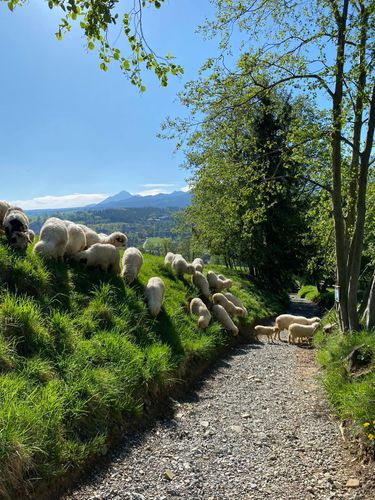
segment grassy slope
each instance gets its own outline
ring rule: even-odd
[[[375,339],[373,332],[360,331],[341,335],[336,328],[333,332],[326,334],[321,330],[314,336],[314,344],[317,349],[317,360],[323,369],[322,376],[322,382],[330,402],[339,418],[348,422],[354,435],[361,438],[366,445],[374,447],[375,443]],[[347,357],[353,349],[360,346],[363,354],[369,357],[370,362],[359,376],[353,376],[347,369]],[[335,323],[335,317],[333,312],[325,317],[324,323]]]
[[[149,387],[160,387],[169,382],[176,368],[193,359],[205,361],[214,357],[229,340],[228,335],[214,322],[204,333],[198,329],[194,320],[187,313],[187,301],[196,294],[189,281],[178,279],[164,267],[161,257],[146,256],[139,280],[132,286],[126,286],[121,278],[108,275],[96,270],[84,270],[73,264],[44,263],[29,250],[26,256],[17,255],[7,249],[4,239],[0,239],[0,496],[14,498],[14,491],[39,478],[51,478],[64,474],[67,470],[81,466],[93,455],[106,452],[109,434],[141,414],[144,401],[150,397]],[[280,306],[270,295],[261,294],[238,273],[226,273],[235,279],[234,293],[238,293],[250,313],[247,322],[277,313]],[[143,300],[143,287],[151,276],[160,276],[166,284],[165,304],[157,320],[150,318]]]

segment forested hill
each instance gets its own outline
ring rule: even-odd
[[[176,208],[161,208],[147,207],[145,208],[123,208],[95,210],[59,211],[53,212],[47,215],[29,215],[32,229],[38,233],[44,221],[49,217],[58,217],[62,219],[67,219],[90,226],[98,232],[110,233],[114,231],[120,231],[125,233],[129,239],[129,244],[137,246],[142,245],[147,238],[152,237],[158,237],[167,238],[172,236],[172,230],[175,225],[174,214],[179,210]]]

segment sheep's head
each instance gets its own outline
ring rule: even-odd
[[[318,329],[320,325],[320,322],[315,322],[312,324],[313,328],[314,331]]]
[[[319,317],[313,317],[312,319],[314,323],[316,322],[320,324],[321,320]]]
[[[24,250],[27,248],[28,243],[31,243],[29,233],[16,231],[11,234],[9,238],[9,243],[13,249],[14,248]]]
[[[126,247],[127,245],[128,239],[125,234],[124,234],[120,232],[115,232],[110,235],[109,238],[108,237],[110,243],[117,247]]]
[[[186,270],[186,274],[193,275],[195,274],[195,268],[192,264],[188,264]]]

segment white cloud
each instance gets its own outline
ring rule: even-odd
[[[140,186],[150,188],[165,188],[174,187],[177,185],[175,184],[143,184]]]
[[[75,193],[60,196],[48,195],[40,197],[36,197],[28,200],[17,200],[11,201],[12,204],[28,210],[35,209],[60,208],[64,208],[81,207],[86,205],[98,203],[104,200],[109,195],[100,193],[90,194]]]
[[[136,195],[145,196],[152,196],[163,193],[165,194],[168,192],[164,190],[163,189],[159,189],[155,188],[157,189],[151,189],[142,191],[135,193]],[[167,191],[169,192],[171,191]]]
[[[185,186],[179,190],[181,190],[181,191],[185,192],[189,192],[191,189],[191,187],[189,186]]]

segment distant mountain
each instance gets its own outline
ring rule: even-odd
[[[117,194],[109,197],[104,200],[101,202],[95,205],[90,205],[90,207],[94,207],[96,208],[103,207],[108,208],[113,207],[112,203],[122,202],[129,199],[133,197],[134,196],[130,193],[126,191],[122,191]]]
[[[151,196],[131,195],[121,199],[121,193],[112,197],[106,199],[95,206],[95,209],[106,208],[143,208],[147,207],[164,208],[184,208],[190,204],[191,200],[191,196],[190,192],[176,191],[168,194],[163,193]],[[129,194],[125,191],[124,193]]]

